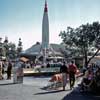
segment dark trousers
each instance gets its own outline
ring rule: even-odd
[[[70,72],[69,75],[70,87],[71,88],[74,86],[75,82],[75,73],[74,72]]]
[[[8,71],[7,74],[7,79],[11,79],[11,71]]]

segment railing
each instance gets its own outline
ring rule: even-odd
[[[59,72],[60,71],[60,67],[51,67],[49,68],[39,68],[38,71],[41,72]]]

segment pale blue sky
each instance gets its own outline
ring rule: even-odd
[[[22,39],[24,49],[28,48],[34,44],[38,41],[41,42],[42,30],[42,22],[44,7],[45,0],[0,0],[0,37],[3,37],[8,36],[9,40],[14,42],[16,44],[20,36]],[[66,30],[67,26],[77,27],[82,24],[86,24],[87,22],[91,23],[94,21],[100,21],[100,0],[47,0],[48,6],[48,12],[50,28],[50,43],[60,43],[61,41],[60,37],[58,36],[61,30]]]

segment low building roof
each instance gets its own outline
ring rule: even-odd
[[[57,56],[62,56],[67,55],[67,51],[63,45],[57,44],[50,44],[50,48],[51,52],[50,55],[52,56],[56,55]],[[29,55],[37,56],[37,55],[41,54],[42,46],[41,44],[36,44],[34,45],[28,49],[23,52],[22,53],[22,54]]]

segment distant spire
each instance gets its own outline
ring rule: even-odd
[[[47,3],[47,1],[45,0],[45,5],[44,12],[48,12]]]
[[[0,44],[2,40],[2,37],[0,37]]]

